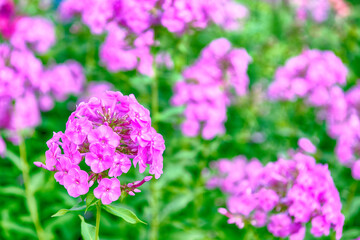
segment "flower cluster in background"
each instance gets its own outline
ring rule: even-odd
[[[160,25],[164,26],[167,30],[181,35],[191,29],[203,29],[211,23],[217,24],[227,29],[232,30],[237,29],[240,25],[239,20],[247,17],[247,9],[243,6],[230,0],[200,1],[191,1],[187,0],[173,1],[169,0],[165,1],[154,0],[148,1],[120,0],[106,1],[106,3],[101,3],[93,0],[81,1],[67,0],[62,2],[59,8],[60,17],[64,20],[68,20],[77,15],[81,16],[82,22],[88,26],[93,34],[101,34],[107,31],[107,37],[100,50],[100,59],[109,71],[115,72],[120,71],[138,70],[141,74],[153,76],[153,57],[150,53],[150,47],[158,43],[154,39],[154,27]]]
[[[346,166],[352,168],[352,174],[355,179],[360,179],[360,156],[359,152],[360,148],[360,86],[358,85],[345,92],[341,91],[340,90],[337,98],[333,99],[332,103],[329,110],[333,110],[327,119],[328,129],[330,136],[334,137],[337,141],[335,152],[340,162]]]
[[[348,5],[345,0],[289,0],[288,2],[295,10],[296,14],[296,18],[301,22],[309,19],[313,20],[318,23],[321,23],[327,20],[332,10],[336,13],[337,16],[342,17],[347,17],[350,13],[350,9]],[[266,0],[274,4],[279,4],[282,0]]]
[[[292,0],[291,3],[295,6],[296,10],[297,18],[302,21],[306,20],[307,18],[311,18],[315,21],[317,22],[321,22],[325,21],[328,17],[331,7],[329,0]]]
[[[328,106],[330,104],[332,97],[332,93],[337,86],[345,84],[348,71],[340,59],[335,54],[330,51],[306,50],[299,55],[288,60],[284,66],[277,69],[274,82],[270,85],[268,93],[271,99],[294,100],[297,98],[305,98],[308,103],[313,106],[320,107]]]
[[[181,126],[182,132],[188,136],[196,136],[201,132],[203,138],[210,139],[225,132],[224,122],[227,120],[226,112],[227,106],[230,105],[231,96],[242,96],[246,94],[248,89],[249,79],[247,73],[248,64],[252,60],[245,49],[232,48],[231,44],[227,39],[221,38],[213,41],[205,48],[202,50],[200,58],[191,66],[188,67],[183,73],[183,80],[177,82],[174,88],[174,95],[172,99],[172,104],[176,106],[183,105],[187,105],[184,113],[185,119]]]
[[[125,96],[118,92],[109,91],[101,98],[92,97],[88,102],[81,102],[68,119],[65,132],[57,132],[47,143],[49,149],[46,153],[46,164],[37,161],[36,165],[55,172],[55,179],[66,188],[70,196],[75,197],[86,194],[95,181],[99,184],[94,190],[95,197],[101,200],[103,204],[109,204],[119,198],[122,191],[131,195],[140,191],[138,187],[150,180],[151,176],[145,177],[142,181],[121,185],[117,177],[128,172],[132,165],[139,167],[139,172],[143,173],[149,165],[149,173],[155,175],[156,180],[163,172],[163,153],[165,149],[164,138],[151,127],[151,120],[149,111],[137,102],[134,95]]]
[[[290,237],[290,239],[305,239],[305,225],[311,221],[311,234],[317,237],[330,234],[330,229],[336,230],[336,239],[341,239],[344,217],[341,212],[342,207],[339,195],[333,181],[327,165],[317,164],[315,159],[307,153],[315,153],[316,147],[307,139],[299,139],[300,150],[290,151],[290,159],[280,158],[275,162],[269,163],[265,166],[255,159],[249,162],[243,157],[238,157],[232,160],[223,159],[213,163],[212,168],[218,173],[208,181],[208,188],[219,188],[229,195],[227,202],[227,209],[220,207],[219,212],[229,218],[228,222],[236,224],[239,228],[243,228],[246,222],[258,228],[265,226],[275,237]]]
[[[280,67],[277,71],[275,76],[275,80],[270,86],[268,91],[269,97],[273,99],[290,100],[294,100],[297,98],[303,98],[311,105],[320,108],[318,116],[326,121],[329,135],[337,140],[335,152],[341,164],[352,168],[354,178],[360,179],[360,156],[358,152],[360,148],[360,97],[360,88],[356,86],[346,92],[338,85],[345,85],[348,70],[337,56],[328,51],[323,52],[316,50],[306,50],[300,55],[288,60],[284,67]]]
[[[20,141],[19,134],[22,129],[31,129],[40,124],[41,120],[40,111],[50,111],[54,106],[54,100],[59,101],[65,101],[70,94],[78,95],[81,93],[85,80],[82,66],[78,63],[70,60],[61,64],[45,67],[40,59],[34,53],[45,54],[54,44],[56,39],[54,25],[47,19],[40,17],[28,17],[22,16],[13,24],[11,32],[2,32],[9,42],[0,44],[0,130],[5,130],[5,136],[14,143],[16,144]],[[5,151],[5,147],[0,147],[0,153]],[[4,2],[10,6],[13,7],[12,2]],[[5,145],[1,139],[1,146]]]

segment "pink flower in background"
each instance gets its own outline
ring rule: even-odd
[[[108,35],[105,41],[102,45],[100,51],[100,56],[101,60],[108,69],[113,72],[122,71],[127,71],[137,69],[140,73],[151,76],[153,73],[152,65],[153,59],[152,55],[150,53],[150,47],[153,43],[153,31],[151,30],[142,34],[138,36],[136,40],[132,43],[127,41],[128,33],[126,30],[119,27],[113,22],[107,26]]]
[[[101,98],[105,97],[107,91],[109,91],[113,90],[114,86],[110,83],[108,82],[102,81],[100,82],[91,82],[86,85],[84,90],[79,97],[78,102],[79,103],[83,101],[87,102],[90,98],[95,97],[102,99]]]
[[[123,0],[100,2],[96,0],[89,0],[80,2],[73,0],[66,0],[61,2],[59,9],[60,17],[65,21],[71,19],[74,15],[78,14],[82,17],[82,21],[89,27],[94,34],[101,34],[106,28],[107,23],[115,20],[120,26],[136,34],[140,34],[152,27],[160,24],[167,28],[170,32],[182,33],[191,28],[198,28],[202,29],[206,27],[211,23],[215,23],[229,30],[236,30],[240,25],[240,20],[244,19],[248,14],[247,9],[242,5],[231,0],[213,0],[209,1],[201,0],[196,1],[184,0],[171,1],[151,0]]]
[[[0,45],[0,102],[1,108],[0,113],[0,130],[6,130],[8,139],[17,145],[21,139],[18,134],[24,129],[32,129],[39,125],[41,121],[41,111],[50,111],[54,106],[54,100],[63,101],[67,99],[70,94],[77,95],[81,93],[85,79],[81,65],[74,61],[68,61],[64,64],[54,65],[50,68],[46,69],[40,59],[36,58],[32,50],[44,53],[54,44],[55,36],[53,25],[45,19],[37,17],[23,17],[16,27],[15,32],[11,35],[10,44],[4,43]]]
[[[67,99],[69,95],[79,95],[82,93],[83,87],[85,83],[85,77],[83,67],[79,63],[75,61],[69,60],[64,63],[51,66],[42,73],[42,80],[40,84],[40,90],[42,94],[46,95],[50,95],[54,97],[58,101],[63,101]]]
[[[244,19],[248,14],[247,9],[242,5],[234,1],[224,0],[212,0],[208,1],[202,0],[195,1],[187,0],[180,0],[176,1],[164,1],[162,8],[163,12],[161,16],[161,24],[167,28],[170,32],[183,33],[189,29],[194,28],[202,29],[208,26],[212,22],[223,27],[228,30],[234,30],[240,27],[240,20]]]
[[[355,179],[360,179],[359,167],[358,160],[360,157],[358,150],[360,146],[360,86],[359,84],[345,92],[341,91],[338,98],[334,98],[329,107],[332,111],[328,113],[327,120],[329,135],[336,139],[337,141],[335,152],[340,162],[346,166],[352,168],[352,174]]]
[[[317,22],[321,22],[325,21],[328,17],[331,7],[329,0],[292,0],[291,3],[296,7],[297,11],[297,18],[302,21],[307,20],[305,19],[310,18]]]
[[[297,98],[304,98],[309,105],[317,107],[320,109],[318,113],[319,118],[326,120],[329,135],[337,141],[335,152],[341,164],[353,169],[353,178],[360,179],[357,168],[357,162],[360,157],[358,150],[360,146],[360,89],[359,85],[355,86],[346,92],[338,85],[345,85],[348,71],[340,59],[335,56],[332,52],[315,50],[306,50],[299,56],[289,59],[284,67],[280,67],[276,73],[275,80],[269,87],[268,94],[271,99],[290,100],[294,100]],[[305,139],[299,139],[299,146],[305,151],[311,153],[315,153],[315,147]]]
[[[305,98],[310,105],[319,107],[328,106],[331,101],[331,92],[334,87],[345,84],[348,71],[340,59],[331,52],[330,51],[306,50],[298,56],[289,59],[284,66],[277,69],[274,82],[270,86],[268,92],[270,99],[293,100],[297,98]]]
[[[174,95],[171,101],[173,105],[178,106],[185,105],[186,107],[184,114],[186,118],[181,127],[183,133],[188,136],[194,136],[198,135],[202,125],[202,136],[206,139],[211,139],[220,134],[225,133],[224,123],[226,120],[226,110],[230,103],[232,88],[237,96],[242,96],[246,94],[249,81],[247,74],[247,68],[251,58],[244,49],[232,49],[229,41],[223,38],[220,38],[210,43],[201,53],[200,58],[183,72],[183,79],[175,84],[174,91]]]
[[[323,22],[328,19],[331,9],[333,8],[336,14],[340,17],[345,17],[349,15],[350,9],[347,3],[343,0],[291,0],[290,3],[295,7],[297,15],[298,20],[303,21],[307,19],[312,19],[319,23]]]
[[[80,103],[70,117],[66,125],[65,134],[60,132],[55,134],[47,143],[49,149],[46,153],[46,165],[38,162],[34,165],[56,172],[55,177],[61,185],[70,177],[69,184],[75,189],[68,195],[75,196],[86,194],[85,189],[86,184],[82,177],[83,185],[80,189],[75,188],[71,183],[79,181],[79,177],[73,180],[75,172],[69,177],[71,168],[83,172],[79,167],[81,162],[85,159],[85,164],[89,166],[91,170],[86,174],[91,176],[86,180],[88,184],[97,180],[100,184],[94,191],[95,196],[105,204],[109,204],[119,198],[121,190],[133,196],[135,192],[140,192],[137,188],[152,178],[146,176],[144,180],[121,186],[116,177],[128,172],[132,164],[136,167],[139,165],[139,172],[143,173],[149,166],[149,173],[158,178],[162,175],[163,161],[162,155],[165,149],[164,140],[151,126],[150,112],[138,103],[133,95],[125,96],[118,92],[107,91],[101,98],[92,97],[89,101]],[[106,176],[113,177],[107,180]]]
[[[340,239],[344,222],[344,217],[341,213],[342,206],[338,192],[331,177],[327,165],[317,164],[312,156],[304,154],[302,149],[291,153],[290,158],[286,159],[279,158],[276,162],[271,162],[264,166],[257,160],[248,161],[243,157],[238,157],[233,160],[222,159],[211,164],[211,168],[218,173],[208,180],[208,188],[218,188],[230,196],[227,201],[227,209],[221,209],[219,212],[229,218],[229,223],[235,223],[242,229],[246,223],[259,227],[266,225],[269,231],[276,237],[290,237],[290,239],[301,240],[305,238],[305,226],[311,221],[311,232],[315,237],[328,236],[331,228],[336,231],[336,239]],[[312,143],[305,138],[298,142],[307,144]]]
[[[34,50],[42,54],[48,51],[50,47],[54,44],[56,40],[54,27],[53,23],[46,19],[41,17],[23,17],[17,21],[14,31],[11,36],[10,41],[13,46],[20,49],[26,49],[29,47]]]
[[[120,181],[116,178],[109,179],[107,178],[103,178],[100,182],[98,186],[94,190],[94,195],[96,198],[101,199],[102,204],[109,204],[114,201],[118,200],[121,194],[120,185]]]
[[[298,144],[301,149],[308,153],[314,154],[316,152],[316,148],[309,139],[305,138],[301,138],[300,140],[299,138]]]
[[[234,30],[240,27],[240,20],[244,19],[248,13],[247,9],[242,5],[230,0],[213,0],[209,1],[201,0],[197,1],[183,0],[172,1],[152,0],[121,0],[100,2],[96,0],[89,0],[80,2],[73,0],[66,0],[61,2],[59,9],[59,13],[61,18],[66,21],[70,20],[74,15],[80,15],[84,24],[88,26],[93,34],[100,34],[106,32],[107,36],[104,43],[100,46],[100,57],[101,61],[108,70],[112,72],[136,70],[140,73],[149,76],[153,76],[153,57],[150,51],[150,47],[159,43],[154,41],[154,35],[153,28],[162,25],[170,31],[178,34],[182,34],[192,29],[202,29],[213,23],[220,25],[229,30]],[[166,58],[166,64],[170,67],[170,61]]]

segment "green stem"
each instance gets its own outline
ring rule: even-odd
[[[159,111],[159,95],[158,86],[158,82],[156,74],[156,69],[154,69],[154,76],[152,81],[152,85],[151,89],[152,93],[152,108],[151,106],[153,121],[152,120],[152,125],[156,131],[158,127],[157,124],[158,117]]]
[[[343,209],[344,209],[343,211],[345,215],[347,215],[349,210],[350,210],[353,200],[356,194],[356,192],[358,185],[358,181],[354,181],[351,185],[350,188],[349,193],[347,197],[347,200],[345,204]]]
[[[22,139],[20,144],[19,147],[21,163],[21,167],[24,183],[25,192],[27,205],[30,213],[31,218],[35,227],[36,232],[39,240],[45,240],[44,231],[40,223],[38,213],[37,205],[36,200],[31,189],[29,185],[30,183],[29,166],[27,160],[26,147],[24,139]]]
[[[159,214],[158,216],[159,208],[158,203],[159,201],[158,190],[156,186],[156,182],[152,181],[150,183],[150,191],[151,193],[149,205],[152,210],[152,214],[150,228],[150,240],[157,240],[158,238],[159,226]],[[152,84],[151,88],[152,92],[151,98],[152,96],[152,106],[151,106],[153,121],[152,120],[152,125],[156,131],[158,129],[157,120],[158,120],[159,108],[159,100],[158,81],[156,72],[156,66],[154,63],[154,76],[152,80]]]
[[[150,227],[150,240],[157,240],[158,238],[159,225],[159,221],[158,208],[159,208],[158,203],[159,199],[158,198],[158,192],[156,187],[156,183],[153,181],[151,181],[150,184],[151,199],[150,200],[150,206],[152,210],[152,215]]]
[[[203,205],[203,196],[204,192],[202,191],[204,183],[203,180],[201,173],[201,171],[200,171],[195,184],[195,191],[194,208],[194,212],[195,220],[198,225],[199,228],[200,226],[200,219],[199,215],[201,214],[201,209]],[[206,162],[203,154],[201,154],[199,164],[199,169],[204,169],[206,165]]]
[[[100,224],[101,208],[101,203],[99,200],[98,203],[96,206],[97,210],[96,219],[95,237],[95,240],[98,240],[99,238],[99,232]]]

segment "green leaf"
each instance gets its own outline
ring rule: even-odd
[[[94,240],[95,238],[95,232],[96,234],[95,226],[92,225],[85,222],[84,218],[80,215],[79,216],[81,220],[81,234],[84,240]]]
[[[0,187],[0,195],[9,195],[20,196],[24,197],[25,195],[25,193],[23,189],[19,187],[13,186],[7,186],[5,187]]]
[[[69,209],[62,209],[58,211],[58,212],[51,216],[52,217],[56,217],[65,215],[67,212],[80,211],[86,209],[86,205],[82,202],[81,203],[76,205],[73,207]]]
[[[146,223],[142,221],[131,211],[130,210],[120,206],[116,205],[102,205],[103,209],[110,213],[114,215],[122,218],[127,222],[132,224],[141,223],[146,224]]]

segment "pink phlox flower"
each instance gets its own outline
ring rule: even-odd
[[[115,154],[113,157],[113,165],[110,167],[109,174],[110,177],[115,177],[119,176],[123,173],[127,173],[129,170],[131,166],[131,162],[129,158],[126,155],[122,154]]]
[[[88,135],[88,140],[90,144],[97,143],[101,144],[102,145],[107,146],[107,145],[112,147],[115,148],[119,145],[120,139],[119,135],[114,132],[111,127],[104,125],[102,125],[97,128],[90,131]]]
[[[68,122],[65,133],[68,138],[74,143],[78,145],[82,144],[86,139],[87,136],[91,130],[92,130],[93,126],[89,120],[85,117],[80,117],[82,118],[76,118],[71,121]]]
[[[59,182],[59,184],[64,185],[64,176],[65,176],[69,173],[70,169],[75,168],[79,170],[80,170],[80,167],[78,165],[74,165],[71,161],[70,159],[65,156],[60,156],[57,162],[56,163],[55,170],[57,171],[54,176],[57,182]],[[51,166],[47,166],[48,170]]]
[[[94,173],[99,173],[108,169],[112,166],[113,163],[114,149],[110,147],[103,146],[99,143],[95,143],[90,145],[90,152],[86,153],[85,159],[85,163],[89,166]]]
[[[118,200],[121,194],[120,185],[120,181],[116,178],[110,178],[112,179],[107,178],[103,178],[100,182],[98,186],[94,190],[94,196],[99,199],[101,199],[101,202],[106,205],[111,203],[114,201]]]
[[[82,170],[81,171],[79,167],[73,167],[75,168],[71,168],[68,172],[63,178],[64,185],[68,192],[70,196],[75,197],[86,194],[89,190],[89,185],[88,180],[89,182],[89,177],[88,173]]]

